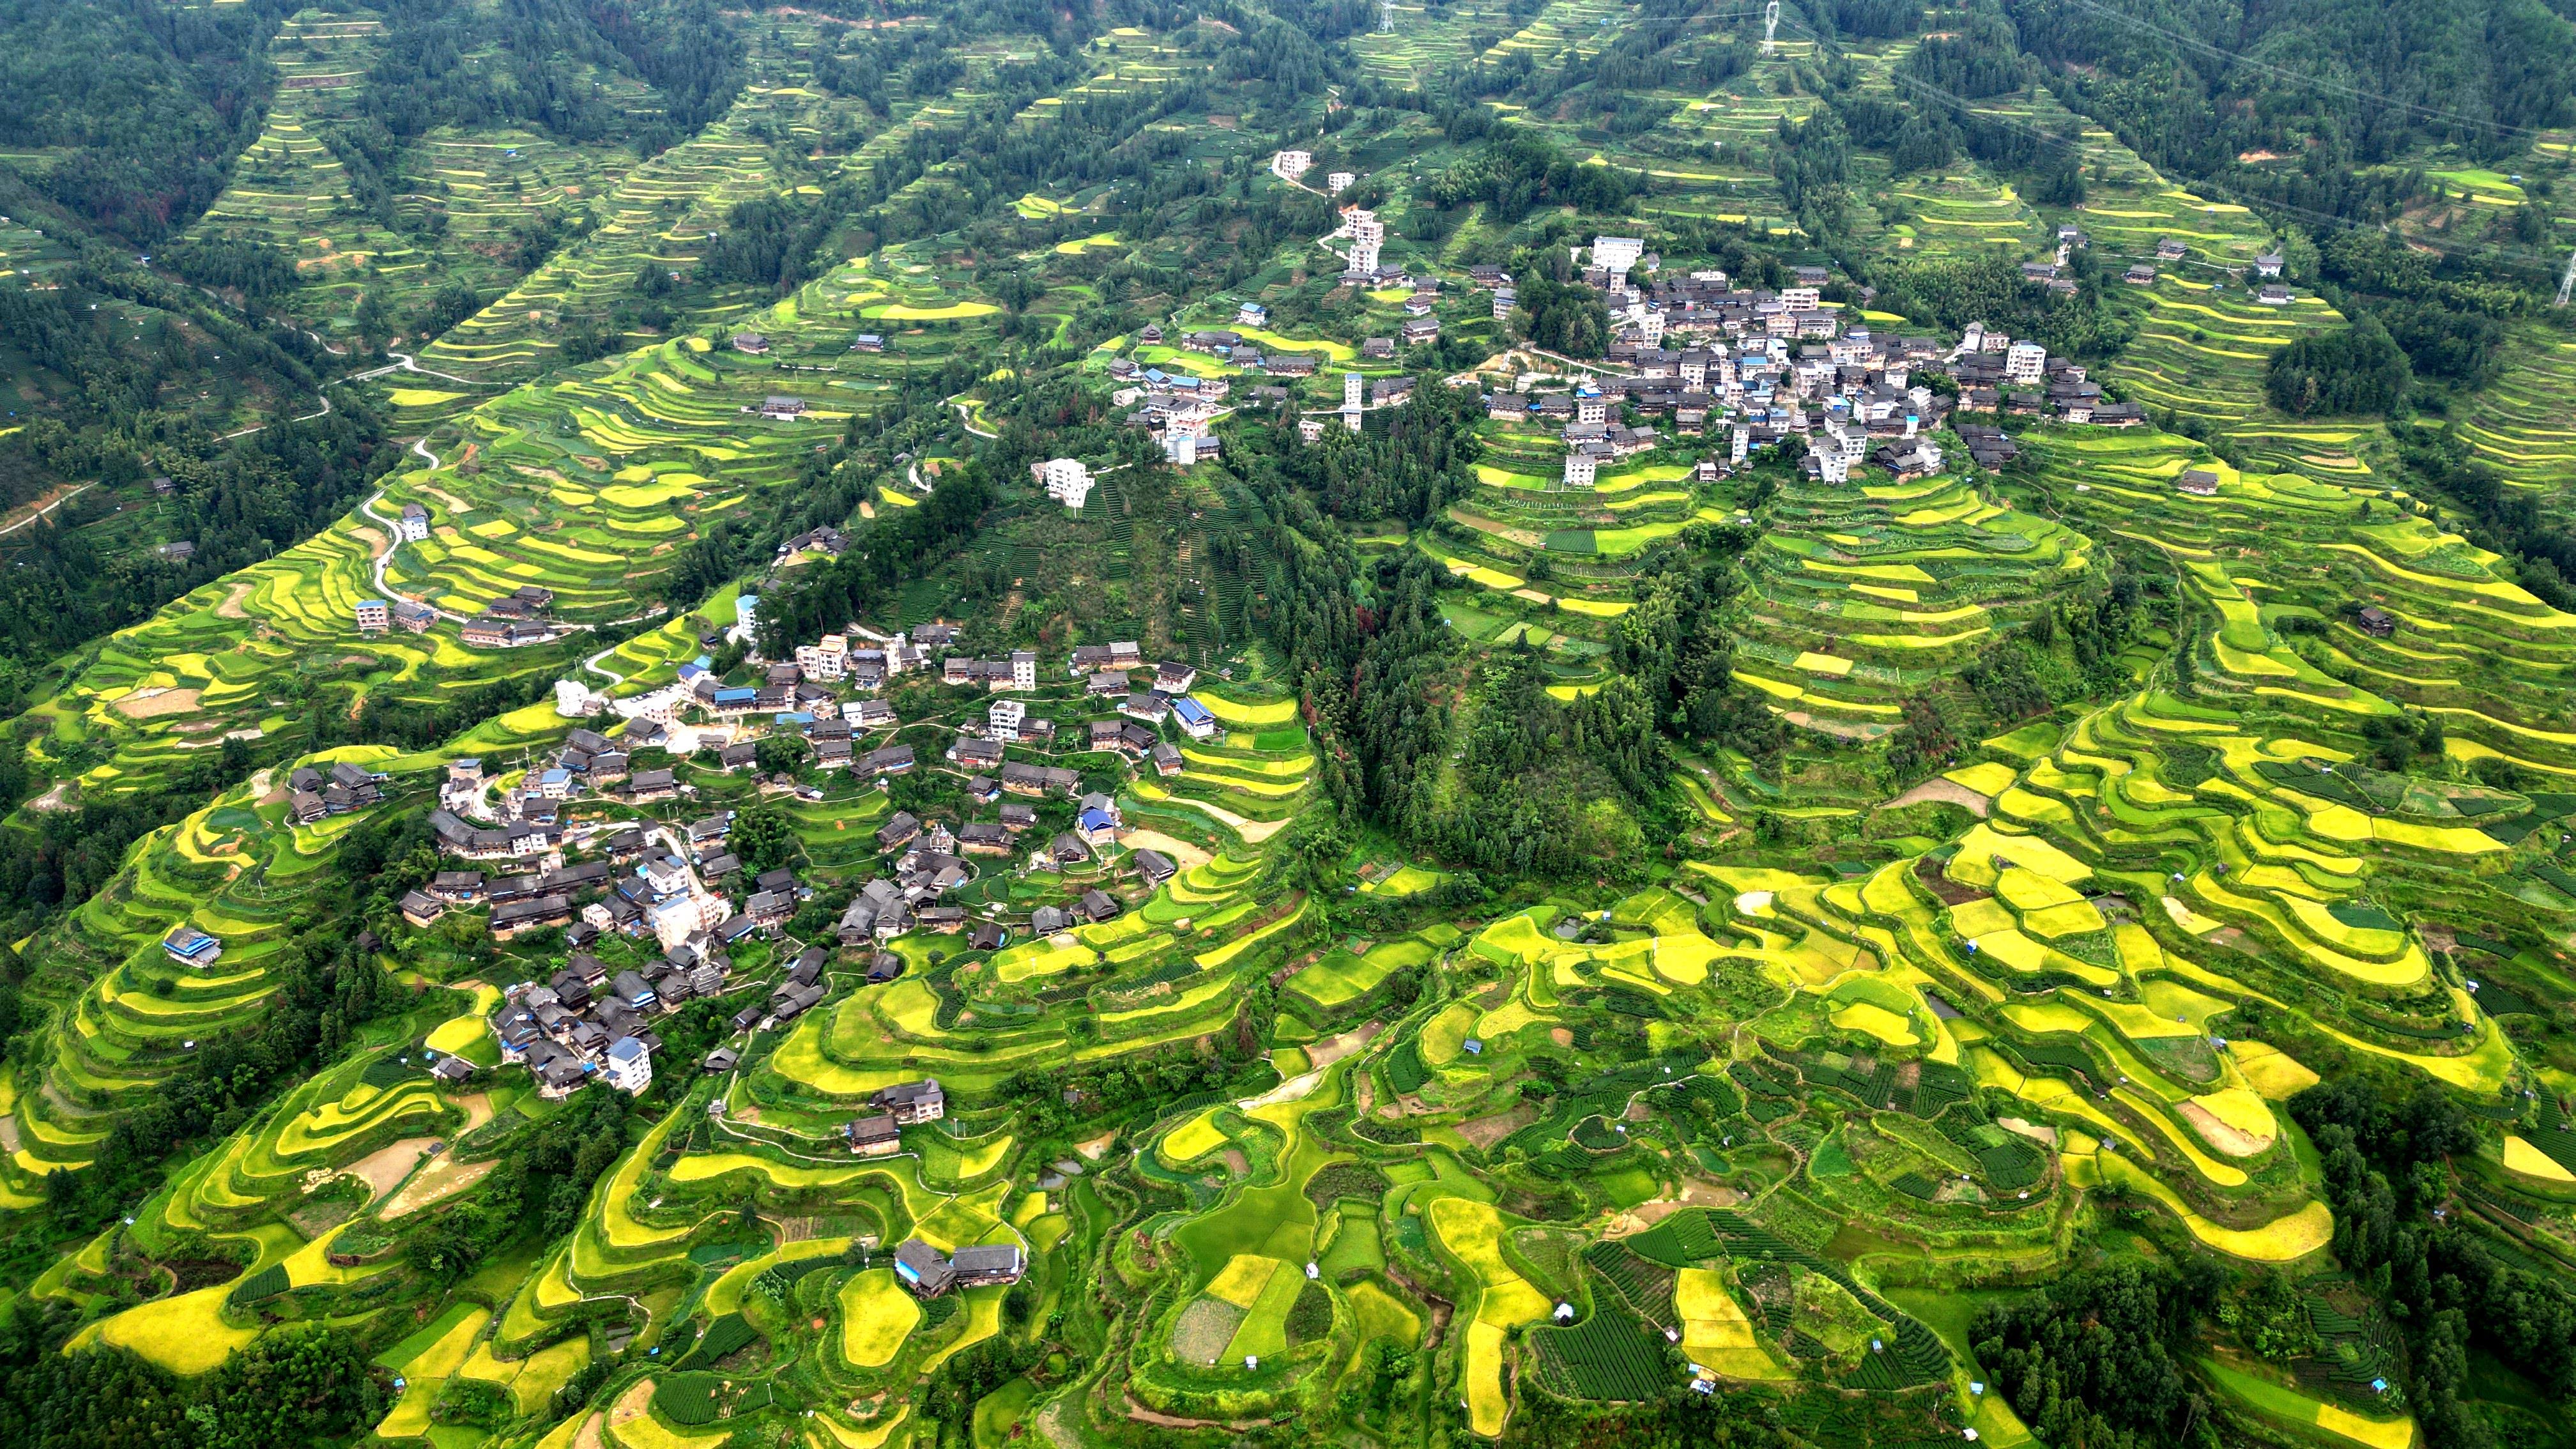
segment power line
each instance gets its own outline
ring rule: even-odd
[[[2449,121],[2502,133],[2539,137],[2544,131],[2427,107],[2378,92],[2351,86],[2265,62],[2161,26],[2092,0],[2065,0],[2069,4],[2111,18],[2129,26],[2149,32],[2210,58],[2224,60],[2288,81],[2352,99],[2373,101],[2429,119]]]
[[[1890,71],[1890,79],[1900,85],[1937,98],[1984,123],[2009,129],[2082,154],[2082,143],[2009,118],[1976,110],[1973,103],[1945,89]],[[2367,223],[2260,196],[2251,197],[2215,180],[2195,179],[2189,183],[2195,189],[2213,192],[2238,205],[2266,207],[2326,227],[2388,231],[2384,224]],[[2481,257],[2497,258],[2545,267],[2557,264],[2555,256],[2488,244],[2466,246],[2420,235],[2400,235],[2403,241],[2452,256],[2473,259]]]

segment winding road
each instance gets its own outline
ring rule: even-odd
[[[367,381],[398,371],[437,378],[477,388],[488,387],[492,384],[420,367],[412,354],[388,350],[385,355],[394,359],[391,364],[363,372],[350,374],[339,380],[346,381]]]
[[[289,419],[289,423],[298,423],[315,419],[329,414],[333,410],[326,395],[318,395],[320,406],[317,412]],[[220,436],[216,441],[227,441],[259,432],[273,425],[269,424],[261,424]]]
[[[427,605],[425,601],[392,589],[386,578],[387,570],[401,542],[400,524],[375,511],[385,496],[381,490],[359,505],[359,511],[382,528],[387,541],[384,550],[375,559],[372,566],[372,583],[379,595],[429,607],[441,618],[460,623],[464,622],[465,615]],[[413,450],[429,460],[434,469],[437,465],[437,459],[416,441]]]
[[[82,483],[71,487],[50,501],[34,509],[27,517],[0,528],[0,536],[6,536],[30,525],[57,509],[72,498],[93,485],[89,483]]]

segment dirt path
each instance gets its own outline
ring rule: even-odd
[[[436,1140],[425,1136],[397,1141],[343,1168],[344,1173],[356,1176],[369,1185],[371,1202],[397,1187],[413,1169]]]
[[[1206,863],[1212,858],[1209,851],[1172,836],[1148,829],[1126,831],[1123,843],[1132,849],[1139,848],[1152,849],[1172,858],[1183,872]]]
[[[2185,1101],[2176,1109],[2198,1132],[2207,1143],[2224,1155],[2240,1158],[2253,1157],[2268,1149],[2277,1138],[2258,1138],[2223,1121],[2198,1102]]]
[[[246,580],[235,584],[225,598],[215,606],[214,612],[217,617],[236,619],[243,619],[248,617],[241,605],[255,587],[254,582]]]
[[[0,527],[0,536],[15,533],[55,510],[72,497],[91,486],[88,482],[56,489],[34,505],[27,516]]]
[[[385,1204],[381,1216],[389,1221],[426,1207],[473,1186],[494,1169],[498,1162],[492,1160],[461,1165],[449,1157],[434,1164],[411,1179]]]
[[[1127,1417],[1138,1422],[1173,1428],[1224,1428],[1239,1434],[1274,1422],[1267,1419],[1233,1421],[1187,1418],[1166,1415],[1145,1406],[1129,1394],[1125,1400]]]
[[[129,718],[140,720],[195,711],[199,702],[199,691],[188,688],[156,688],[137,691],[115,701],[112,707]]]
[[[1948,779],[1938,777],[1926,781],[1882,803],[1881,809],[1894,809],[1922,803],[1945,802],[1959,805],[1981,818],[1987,817],[1991,806],[1990,798]]]

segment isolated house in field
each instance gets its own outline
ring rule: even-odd
[[[798,397],[786,395],[769,395],[760,406],[761,417],[776,420],[792,420],[802,416],[808,408],[806,402]]]
[[[196,969],[203,969],[212,965],[220,957],[223,948],[221,939],[190,926],[182,925],[171,932],[162,943],[165,951],[175,962]]]
[[[2188,469],[2177,480],[2176,486],[2179,491],[2196,496],[2215,496],[2219,490],[2219,478],[2214,472],[2204,469]]]
[[[2385,638],[2392,636],[2397,626],[2396,618],[2375,606],[2366,606],[2360,610],[2357,619],[2358,627],[2365,633],[2374,637]]]
[[[918,1081],[895,1084],[879,1090],[872,1098],[872,1104],[888,1110],[899,1124],[912,1125],[940,1120],[944,1115],[944,1091],[936,1078],[926,1078]]]
[[[732,345],[735,350],[747,355],[758,356],[767,354],[771,349],[770,341],[759,332],[745,331],[733,335]]]

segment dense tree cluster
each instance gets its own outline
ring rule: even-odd
[[[1606,166],[1587,165],[1560,150],[1542,134],[1516,129],[1488,141],[1474,156],[1450,168],[1430,184],[1428,195],[1434,204],[1446,208],[1481,200],[1499,221],[1514,222],[1542,207],[1569,205],[1586,212],[1617,212],[1632,197],[1648,189],[1645,176]]]
[[[2203,1262],[2180,1273],[2126,1264],[2078,1274],[2052,1285],[2035,1298],[1984,1312],[1973,1329],[1977,1357],[2023,1422],[2045,1443],[2088,1446],[2092,1449],[2216,1449],[2223,1442],[2205,1394],[2183,1373],[2201,1323],[2216,1308],[2219,1280],[2217,1271]]]
[[[879,613],[903,584],[918,576],[926,567],[972,534],[995,495],[980,459],[975,465],[943,474],[929,498],[916,507],[899,510],[857,530],[846,553],[763,597],[758,623],[765,648],[772,658],[792,656],[793,645]]]
[[[2264,376],[2267,396],[2283,412],[2300,417],[2387,413],[2397,406],[2412,379],[2408,357],[2377,319],[2366,315],[2349,326],[2325,332],[2311,332],[2273,354]]]

